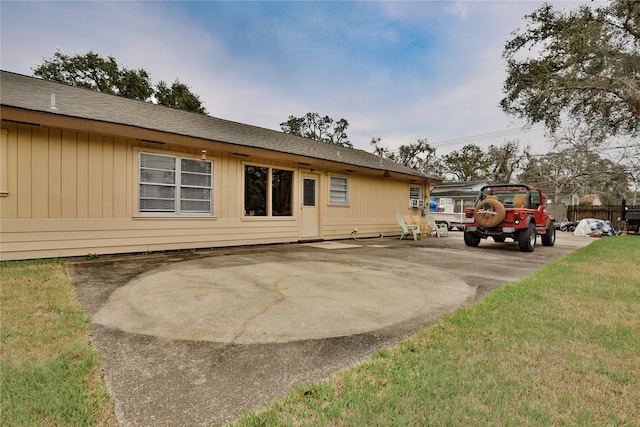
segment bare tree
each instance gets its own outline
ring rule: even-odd
[[[488,149],[488,156],[491,163],[488,178],[491,181],[497,183],[510,183],[515,176],[515,174],[520,168],[523,163],[525,157],[529,151],[529,147],[526,145],[521,153],[519,139],[505,141],[502,145],[498,146],[491,145]]]
[[[565,189],[578,186],[586,193],[598,193],[605,199],[609,201],[620,199],[628,189],[630,176],[625,167],[604,155],[609,148],[600,131],[594,131],[591,127],[582,125],[578,123],[573,123],[558,129],[555,133],[548,135],[551,142],[551,151],[543,155],[537,156],[528,155],[526,159],[526,166],[519,179],[532,183],[536,185],[555,188],[555,200],[557,200]]]

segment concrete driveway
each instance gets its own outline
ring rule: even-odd
[[[519,253],[516,243],[498,244],[483,240],[478,248],[465,247],[461,232],[452,232],[449,237],[416,241],[391,238],[216,249],[102,257],[96,260],[69,259],[66,266],[91,323],[92,341],[103,359],[106,381],[116,405],[117,418],[122,426],[223,425],[300,384],[329,376],[332,372],[360,361],[379,348],[393,344],[452,311],[479,298],[503,284],[525,276],[558,257],[590,243],[591,239],[559,232],[555,247],[538,246],[533,253]]]

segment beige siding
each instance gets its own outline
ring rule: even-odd
[[[237,245],[264,244],[297,241],[297,222],[291,219],[281,220],[246,221],[227,219],[172,219],[118,219],[48,220],[3,220],[2,239],[2,259],[24,259],[48,257],[82,256],[92,253],[100,254],[157,251],[171,249],[209,248]]]
[[[49,166],[48,187],[49,198],[48,211],[48,218],[58,219],[62,217],[62,211],[61,207],[62,199],[62,150],[61,131],[57,129],[51,129],[49,137],[49,157],[48,162]]]
[[[102,201],[103,199],[102,214],[102,218],[114,218],[114,172],[115,168],[114,159],[114,143],[113,138],[103,137],[102,172],[103,184],[102,186],[103,190]]]
[[[102,218],[103,214],[102,206],[105,201],[103,195],[104,188],[103,185],[103,158],[104,154],[102,144],[102,137],[95,135],[89,135],[88,152],[88,183],[87,192],[88,214],[88,218]]]
[[[0,153],[0,178],[2,181],[0,184],[0,197],[2,209],[0,211],[0,218],[8,217],[13,218],[17,216],[17,204],[15,198],[9,200],[8,196],[10,193],[15,194],[16,190],[16,183],[15,179],[9,179],[10,175],[12,177],[16,176],[17,162],[17,158],[16,145],[14,141],[17,137],[16,132],[16,126],[12,126],[13,132],[9,132],[9,128],[1,128]],[[2,225],[0,221],[0,229]]]
[[[112,180],[111,199],[112,199],[111,206],[112,206],[111,217],[116,218],[124,218],[132,216],[128,212],[127,207],[127,203],[130,194],[128,182],[133,182],[126,179],[131,176],[128,168],[127,155],[127,143],[125,139],[121,138],[116,138],[113,142],[112,171],[111,182]]]
[[[0,151],[0,259],[18,259],[163,250],[290,242],[298,241],[300,232],[298,219],[301,173],[310,169],[299,170],[295,161],[273,160],[255,155],[241,156],[228,152],[213,150],[221,144],[208,145],[208,158],[213,161],[213,215],[201,217],[140,215],[137,210],[138,178],[138,153],[142,151],[184,156],[201,156],[198,144],[188,147],[172,144],[162,144],[109,135],[91,134],[70,130],[3,121]],[[408,208],[410,181],[355,173],[347,174],[349,181],[349,206],[329,205],[329,178],[334,172],[323,171],[319,166],[315,172],[321,172],[318,182],[320,239],[349,238],[355,226],[360,237],[399,234],[399,229],[395,221],[395,213],[414,214],[418,212]],[[243,197],[244,168],[246,164],[294,170],[292,204],[294,216],[282,218],[243,217]]]
[[[329,175],[323,178],[325,189],[323,203],[324,214],[322,224],[322,234],[325,239],[350,237],[354,227],[358,227],[358,236],[369,237],[384,235],[388,236],[398,234],[399,230],[395,217],[397,213],[417,215],[420,210],[408,208],[410,182],[394,180],[380,176],[367,176],[357,175],[349,176],[349,202],[348,206],[333,205],[329,204]],[[340,174],[334,176],[346,176]]]
[[[16,191],[18,212],[17,211],[18,218],[31,218],[32,212],[32,177],[33,177],[31,160],[32,156],[32,141],[31,126],[18,125],[17,164],[17,169],[19,172],[16,177],[16,181],[17,187]],[[14,198],[10,192],[8,199]]]
[[[44,219],[48,217],[49,213],[49,150],[48,129],[40,127],[32,127],[31,140],[31,169],[32,173],[31,192],[31,218],[38,219]]]
[[[76,171],[76,186],[75,190],[76,194],[76,210],[77,218],[89,218],[89,184],[88,180],[89,174],[89,134],[79,133],[77,136],[77,162],[74,168]]]
[[[77,141],[77,135],[73,132],[63,130],[61,133],[61,168],[62,172],[61,179],[61,206],[62,218],[76,218],[77,214]]]
[[[7,180],[8,182],[8,169],[7,171],[8,163],[8,129],[0,129],[0,197],[8,196]]]

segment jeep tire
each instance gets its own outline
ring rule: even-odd
[[[504,206],[497,199],[486,199],[481,201],[476,205],[474,214],[475,220],[480,226],[488,228],[494,227],[500,224],[504,220],[506,212]]]
[[[541,241],[543,246],[554,246],[555,243],[556,233],[555,227],[553,222],[551,222],[550,225],[545,234],[541,236]]]
[[[534,223],[530,223],[527,228],[520,231],[518,238],[519,250],[523,252],[533,252],[535,248],[537,235],[535,225]]]
[[[464,241],[467,246],[476,247],[479,245],[481,239],[476,233],[472,232],[464,231]]]

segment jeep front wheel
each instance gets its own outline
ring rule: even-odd
[[[536,242],[536,231],[535,224],[530,223],[528,227],[520,231],[518,238],[519,250],[525,252],[533,252],[535,248]]]
[[[541,241],[543,246],[554,246],[555,243],[556,233],[555,227],[553,223],[551,223],[545,234],[541,236]]]
[[[473,232],[469,232],[465,231],[464,234],[464,241],[467,246],[476,247],[479,245],[481,239],[477,234]]]

